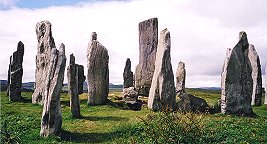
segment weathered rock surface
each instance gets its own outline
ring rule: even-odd
[[[261,106],[259,105],[261,105],[262,87],[262,81],[261,66],[259,57],[254,46],[254,45],[249,44],[249,51],[248,56],[252,67],[252,71],[253,87],[252,98],[251,105]]]
[[[138,101],[126,101],[126,104],[128,107],[129,108],[132,110],[136,111],[141,110],[143,103]]]
[[[158,39],[158,19],[156,18],[153,18],[149,19],[139,23],[139,63],[136,67],[135,76],[135,87],[137,88],[140,95],[144,95],[148,96],[150,87],[151,85],[154,72],[155,68],[155,62],[157,49]]]
[[[175,108],[176,103],[176,99],[174,81],[174,77],[171,62],[171,58],[170,51],[171,43],[170,32],[166,29],[165,29],[161,31],[160,36],[156,58],[155,65],[155,70],[149,94],[148,103],[148,108],[152,109],[153,111],[162,110],[174,110]]]
[[[95,32],[93,32],[92,35],[91,42],[89,42],[87,53],[87,61],[88,73],[87,77],[88,83],[88,104],[96,105],[103,104],[107,99],[107,98],[109,91],[109,58],[108,51],[101,43],[97,41],[97,37]]]
[[[34,92],[32,96],[32,103],[36,103],[43,104],[45,92],[45,85],[44,80],[45,82],[48,78],[47,77],[48,69],[51,58],[50,59],[51,54],[51,50],[56,47],[55,44],[53,37],[52,38],[51,23],[48,21],[42,21],[36,24],[36,33],[38,42],[37,47],[36,63],[35,80],[35,88]]]
[[[75,63],[75,58],[73,54],[71,54],[70,57],[70,63],[67,69],[68,82],[68,86],[70,97],[70,106],[71,112],[73,117],[78,118],[81,116],[80,113],[80,105],[79,94],[81,94],[83,89],[83,85],[82,85],[85,79],[83,67],[82,65],[79,65]]]
[[[61,130],[62,120],[62,114],[60,102],[60,96],[62,89],[63,84],[65,67],[66,63],[65,48],[64,44],[61,44],[59,50],[55,49],[54,47],[51,51],[50,63],[48,64],[47,77],[46,82],[45,80],[44,99],[42,116],[41,125],[41,129],[40,134],[42,137],[46,137],[50,135],[59,134],[57,133]]]
[[[176,92],[178,96],[180,96],[184,94],[185,94],[185,82],[186,76],[185,63],[184,63],[180,61],[178,65],[178,67],[176,73]]]
[[[209,112],[209,108],[210,109],[206,101],[203,99],[190,94],[182,94],[184,95],[180,96],[180,101],[178,101],[177,106],[177,110],[179,110],[183,112],[199,112],[204,113]]]
[[[128,57],[125,65],[123,76],[124,82],[124,88],[133,87],[133,80],[134,82],[133,77],[133,72],[131,70],[131,62],[129,58]]]
[[[264,104],[267,104],[267,64],[266,62],[265,73],[265,99]]]
[[[221,112],[226,114],[245,115],[252,115],[253,113],[251,103],[251,98],[253,89],[252,70],[248,56],[248,51],[249,44],[247,38],[247,36],[245,32],[240,32],[239,36],[239,40],[235,47],[231,50],[232,49],[228,49],[227,52],[222,72],[221,83],[222,94],[221,97]]]
[[[138,97],[138,93],[135,89],[134,87],[130,87],[128,88],[124,88],[123,91],[123,97],[125,101],[136,101]]]
[[[22,83],[23,69],[22,62],[23,64],[24,49],[24,45],[20,40],[17,46],[17,49],[10,58],[10,62],[8,72],[7,89],[7,95],[9,96],[9,100],[12,101],[19,101],[22,99],[21,95]]]

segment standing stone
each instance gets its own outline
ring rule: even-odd
[[[160,36],[156,58],[155,65],[155,71],[153,77],[152,83],[149,94],[148,103],[148,108],[152,109],[153,111],[162,110],[171,110],[175,109],[176,99],[175,93],[174,78],[171,62],[170,48],[171,46],[170,32],[166,29],[165,29],[161,31]]]
[[[185,80],[186,76],[185,63],[184,63],[180,61],[178,65],[178,67],[176,73],[176,92],[178,96],[183,96],[181,95],[185,94]]]
[[[19,101],[22,99],[21,94],[22,85],[23,67],[22,67],[24,52],[24,45],[20,40],[17,46],[17,49],[10,58],[10,62],[8,72],[7,95],[9,96],[9,100],[12,101]]]
[[[41,127],[40,135],[43,137],[46,137],[50,135],[59,134],[57,133],[61,130],[62,120],[62,114],[60,102],[60,96],[62,89],[64,77],[65,65],[66,63],[65,48],[64,44],[61,44],[59,49],[58,51],[55,47],[51,50],[51,54],[50,61],[48,65],[47,76],[47,80],[43,82],[45,83],[44,96],[43,110],[42,114]]]
[[[133,87],[133,72],[131,70],[131,62],[129,58],[127,58],[126,64],[124,70],[123,76],[124,80],[124,88]]]
[[[32,96],[32,103],[36,103],[43,104],[44,98],[45,92],[44,94],[45,89],[45,85],[44,80],[45,82],[48,78],[47,79],[48,67],[50,62],[51,50],[56,47],[55,44],[53,37],[52,38],[51,23],[48,21],[42,21],[36,24],[36,33],[38,42],[37,47],[36,63],[35,80],[35,88],[34,92]]]
[[[251,99],[253,88],[253,80],[251,76],[252,72],[252,68],[248,57],[248,51],[249,44],[247,38],[247,36],[245,32],[240,32],[239,37],[239,41],[233,49],[228,49],[222,72],[221,87],[222,91],[221,100],[221,112],[226,114],[247,115],[252,115],[253,113],[251,103]]]
[[[83,85],[86,78],[84,74],[84,69],[83,65],[80,65],[76,64],[77,69],[78,73],[77,72],[78,76],[78,92],[79,94],[83,94]]]
[[[97,36],[95,32],[92,33],[91,41],[88,46],[87,55],[87,61],[88,73],[87,77],[88,85],[88,104],[96,105],[103,104],[107,99],[107,98],[109,91],[109,65],[108,67],[109,62],[109,58],[108,51],[101,43],[97,41]]]
[[[264,104],[267,104],[267,63],[266,61],[265,74],[265,100]]]
[[[254,46],[254,45],[249,44],[249,51],[248,56],[252,67],[252,71],[253,87],[252,98],[251,105],[261,106],[259,105],[261,105],[262,87],[262,81],[261,66],[259,57]]]
[[[135,86],[139,92],[140,95],[144,95],[148,96],[150,87],[151,85],[154,72],[155,68],[155,62],[157,49],[158,39],[158,19],[156,18],[153,18],[149,19],[139,23],[139,63],[136,67],[135,76]]]

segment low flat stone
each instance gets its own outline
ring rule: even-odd
[[[209,108],[210,109],[206,101],[203,99],[190,94],[185,94],[181,96],[180,97],[180,101],[178,101],[177,106],[177,110],[179,110],[183,112],[197,112],[204,113],[209,112]]]

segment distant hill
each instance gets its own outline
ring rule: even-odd
[[[200,89],[211,90],[221,90],[221,88],[219,87],[200,87]]]

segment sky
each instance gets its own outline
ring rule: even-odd
[[[86,52],[92,31],[98,33],[98,41],[108,49],[109,57],[110,82],[116,84],[123,84],[123,71],[127,57],[132,60],[132,71],[134,72],[139,59],[138,23],[150,18],[157,17],[159,22],[159,32],[167,27],[171,35],[171,53],[172,67],[175,74],[179,61],[184,61],[187,73],[186,82],[186,87],[219,87],[221,83],[221,72],[227,48],[233,48],[238,41],[238,36],[240,31],[246,31],[249,43],[254,45],[261,61],[263,77],[263,82],[265,79],[265,71],[267,59],[267,0],[223,0],[144,0],[115,1],[105,0],[100,1],[94,0],[89,1],[83,0],[0,0],[0,79],[6,79],[9,60],[10,55],[16,50],[18,41],[24,42],[25,49],[23,67],[24,71],[23,78],[23,82],[35,81],[35,57],[37,53],[37,39],[35,31],[36,23],[45,20],[51,21],[52,27],[52,33],[58,48],[60,43],[64,43],[66,47],[67,65],[69,64],[69,56],[72,52],[76,58],[76,63],[81,64],[87,69],[87,63]],[[67,82],[66,75],[64,81]]]

